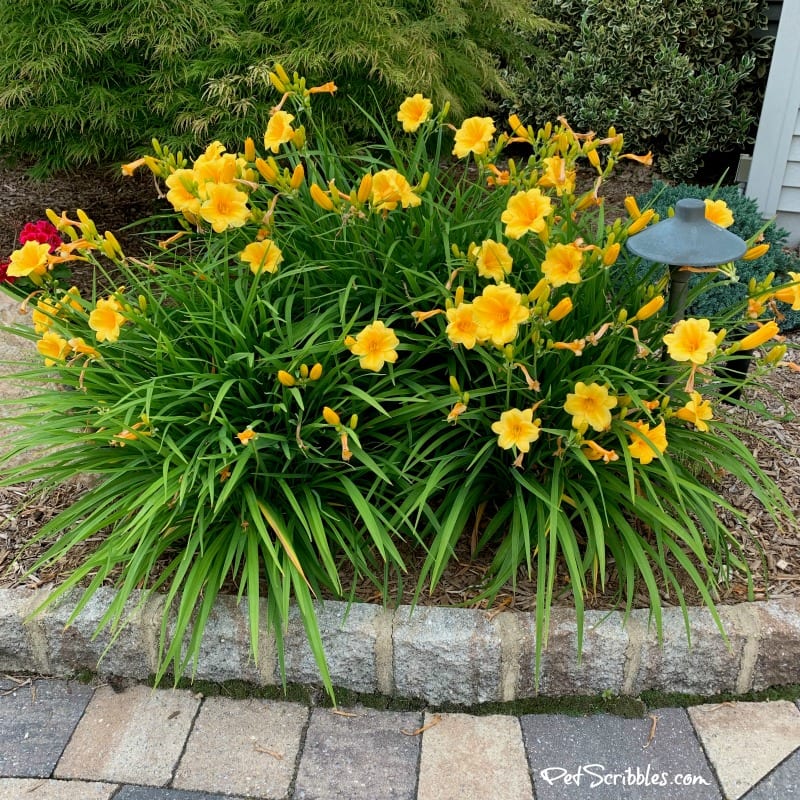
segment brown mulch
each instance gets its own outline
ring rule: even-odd
[[[0,208],[0,258],[13,250],[18,232],[26,221],[42,218],[46,207],[73,212],[77,206],[87,211],[101,230],[113,230],[129,252],[142,245],[137,233],[121,230],[132,220],[149,216],[161,210],[151,178],[144,174],[125,180],[105,170],[85,170],[79,175],[58,176],[44,183],[27,179],[23,169],[0,164],[0,186],[5,200]],[[39,528],[90,486],[86,479],[79,479],[43,497],[33,486],[19,485],[0,490],[0,586],[26,585],[33,587],[55,583],[81,563],[85,549],[79,548],[59,565],[25,576],[45,547],[38,545],[22,550]],[[785,366],[768,375],[763,388],[752,390],[746,399],[761,402],[777,419],[766,419],[758,414],[736,410],[740,423],[751,432],[746,438],[764,471],[782,487],[788,504],[800,518],[800,376]],[[785,521],[774,522],[748,490],[723,477],[717,491],[733,505],[747,512],[749,531],[738,530],[745,556],[754,574],[756,598],[794,596],[800,593],[800,529]],[[467,536],[433,593],[423,593],[419,602],[432,605],[469,605],[483,585],[490,556],[471,557]],[[636,164],[622,164],[602,193],[606,197],[607,219],[623,214],[623,197],[648,191],[654,175]],[[410,570],[402,581],[391,581],[386,595],[390,603],[410,602],[424,555],[408,550],[402,553]],[[506,586],[498,595],[494,606],[531,610],[535,603],[535,583],[521,577],[515,587]],[[586,598],[588,608],[614,608],[618,603],[612,568],[607,587]],[[734,575],[719,596],[722,602],[736,602],[747,599],[747,587],[742,575]],[[362,581],[357,587],[356,600],[374,602],[383,600],[374,587]],[[559,604],[572,605],[565,574],[561,576]],[[800,349],[790,349],[787,359],[800,362]],[[700,601],[691,587],[685,587],[688,602]],[[648,606],[647,596],[637,595],[636,606]],[[794,333],[788,340],[800,348],[800,334]],[[346,572],[341,576],[346,585],[349,579]],[[675,601],[665,593],[665,603]]]

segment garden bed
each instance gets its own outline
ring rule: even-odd
[[[28,177],[25,166],[0,163],[0,182],[5,200],[0,212],[0,253],[8,253],[15,247],[16,235],[27,221],[43,218],[45,208],[72,213],[78,207],[89,212],[100,230],[113,230],[127,252],[142,253],[148,245],[130,224],[168,209],[150,175],[143,172],[125,179],[109,168],[89,168],[74,174],[58,174],[43,182]],[[25,575],[44,549],[44,544],[24,549],[43,523],[71,504],[80,493],[90,490],[90,480],[78,480],[44,496],[33,485],[22,484],[0,489],[0,587],[23,585],[33,588],[58,583],[60,575],[71,573],[93,547],[91,541],[74,550],[66,560],[46,571]],[[776,418],[770,419],[734,408],[729,410],[750,433],[749,442],[764,471],[781,485],[794,514],[800,515],[800,387],[797,372],[781,368],[767,377],[763,388],[751,390],[745,398],[763,404]],[[777,526],[762,512],[750,491],[723,476],[716,488],[731,504],[748,512],[751,532],[740,531],[742,545],[755,579],[755,599],[800,596],[800,529]],[[425,605],[471,605],[483,584],[493,553],[470,554],[469,537],[464,537],[455,558],[432,593],[423,593],[418,601]],[[602,190],[608,219],[624,215],[624,197],[645,193],[652,185],[653,173],[634,164],[620,164]],[[390,582],[387,597],[390,604],[410,603],[425,554],[406,547],[401,551],[410,572]],[[515,587],[508,585],[497,595],[498,606],[529,612],[536,604],[535,582],[521,575]],[[618,604],[613,572],[607,586],[586,598],[587,608],[610,609]],[[720,599],[732,604],[747,599],[748,586],[742,575],[735,573]],[[357,583],[354,598],[364,602],[383,602],[370,582],[362,581]],[[94,276],[92,270],[79,264],[73,271],[76,284],[90,288]],[[701,602],[694,587],[689,583],[683,587],[689,601]],[[562,591],[555,602],[569,607],[573,602],[569,591]],[[347,588],[353,580],[346,564],[341,578]],[[585,169],[580,179],[584,186],[591,185],[592,173]],[[800,352],[790,349],[786,359],[800,362]],[[800,334],[794,332],[787,339],[800,348]],[[648,607],[647,595],[641,593],[637,605]],[[668,605],[675,599],[663,590],[662,599]],[[566,574],[561,575],[563,587],[569,585]],[[7,383],[0,383],[0,397],[6,389]]]

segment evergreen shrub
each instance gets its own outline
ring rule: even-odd
[[[534,11],[564,26],[561,30],[536,39],[537,54],[526,71],[510,72],[509,81],[517,95],[520,113],[540,124],[561,114],[582,129],[605,130],[614,123],[625,131],[629,146],[640,151],[651,150],[658,155],[659,171],[672,178],[692,178],[708,153],[729,151],[749,143],[758,118],[773,40],[753,36],[766,25],[766,0],[683,0],[679,2],[640,2],[636,0],[533,0]]]
[[[441,106],[449,100],[455,119],[485,109],[488,94],[508,93],[497,71],[499,62],[510,63],[523,52],[522,41],[544,25],[520,4],[484,0],[184,0],[179,4],[147,0],[0,0],[0,153],[6,156],[23,155],[36,161],[34,174],[44,175],[52,169],[127,159],[154,136],[175,150],[215,139],[233,147],[255,129],[266,127],[274,100],[268,78],[269,66],[276,58],[320,84],[333,71],[343,91],[371,112],[396,107],[406,94],[423,91]],[[330,133],[355,126],[364,134],[363,118],[352,102],[330,103],[324,110]]]
[[[469,117],[457,128],[420,92],[404,101],[389,127],[371,120],[378,146],[340,151],[316,124],[315,107],[335,86],[310,87],[277,68],[272,80],[281,94],[259,146],[251,139],[230,153],[216,140],[190,162],[159,144],[125,171],[148,167],[164,185],[177,230],[147,259],[126,257],[113,235],[100,233],[84,211],[47,214],[64,244],[31,238],[10,256],[3,287],[32,307],[32,326],[16,324],[9,331],[28,338],[42,360],[24,372],[33,389],[12,421],[10,456],[44,445],[1,483],[38,480],[51,487],[79,473],[96,476],[94,488],[45,525],[38,536],[50,545],[34,569],[57,560],[89,539],[97,546],[48,597],[48,604],[76,585],[85,587],[75,614],[103,582],[116,586],[116,599],[103,621],[119,631],[130,594],[141,587],[166,594],[158,676],[189,671],[218,592],[233,583],[247,603],[254,657],[264,620],[280,641],[294,598],[327,687],[332,692],[313,601],[324,589],[339,597],[351,596],[344,574],[373,581],[386,603],[405,570],[402,544],[416,545],[423,557],[415,598],[437,584],[462,539],[492,563],[474,599],[490,601],[521,573],[535,578],[538,666],[556,592],[571,592],[581,641],[585,598],[608,587],[626,610],[643,595],[659,632],[664,599],[685,605],[687,584],[713,609],[718,587],[746,564],[728,519],[747,527],[747,516],[721,499],[711,485],[724,470],[739,478],[772,516],[788,510],[779,490],[742,442],[739,414],[725,414],[719,396],[728,391],[713,370],[739,348],[766,345],[749,381],[782,362],[786,346],[770,344],[778,330],[765,303],[760,327],[740,342],[737,314],[671,323],[658,287],[642,282],[618,291],[612,276],[632,267],[624,242],[653,219],[653,211],[608,223],[599,194],[616,161],[626,157],[621,133],[598,139],[561,124],[535,131],[512,116],[504,133],[487,117]],[[52,268],[73,258],[89,259],[101,271],[111,261],[123,284],[85,296],[60,284]],[[800,306],[800,286],[756,287],[755,296]],[[588,163],[598,176],[589,191],[576,190],[577,166]],[[528,152],[525,163],[507,160],[509,144]]]

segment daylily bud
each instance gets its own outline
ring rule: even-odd
[[[777,364],[785,357],[787,350],[787,345],[783,344],[773,346],[765,356],[764,361],[769,364]]]
[[[371,194],[372,186],[372,177],[371,173],[366,173],[362,178],[360,182],[357,194],[357,199],[360,204],[366,203]]]
[[[300,373],[300,377],[304,380],[308,378],[309,374],[309,369],[307,365],[305,364],[301,364],[299,371]]]
[[[599,156],[596,149],[590,149],[586,154],[589,161],[592,166],[596,169],[600,170],[601,168]]]
[[[638,320],[640,321],[648,319],[658,312],[665,305],[665,298],[661,295],[657,295],[640,308],[631,320],[632,321]]]
[[[337,426],[341,424],[341,421],[339,415],[329,407],[325,406],[322,411],[322,415],[325,421],[329,424],[333,426]]]
[[[355,430],[358,424],[359,419],[357,414],[352,414],[350,418],[348,427],[352,430]]]
[[[315,363],[311,369],[309,373],[309,379],[312,381],[316,381],[320,379],[323,373],[323,368],[321,363]]]
[[[283,370],[279,370],[277,374],[277,379],[283,386],[290,387],[294,386],[296,383],[296,379],[289,373]]]
[[[334,209],[334,205],[330,197],[316,184],[312,183],[309,189],[312,199],[318,206],[327,211],[330,211]]]
[[[603,257],[602,261],[603,265],[607,267],[613,265],[616,261],[620,252],[620,244],[615,242],[607,246],[603,252]]]
[[[549,312],[548,317],[551,321],[559,321],[569,314],[573,309],[573,303],[570,297],[565,297]]]
[[[532,302],[537,302],[541,299],[549,294],[550,288],[548,281],[543,277],[528,294],[528,299]]]
[[[430,179],[430,173],[426,171],[423,176],[418,185],[414,189],[415,193],[419,194],[423,193],[426,189],[429,183]]]
[[[779,331],[779,327],[775,321],[771,320],[763,325],[757,330],[741,339],[738,344],[738,349],[743,350],[751,350],[758,347],[778,335]]]
[[[274,70],[281,82],[285,84],[290,84],[291,80],[283,67],[279,62],[274,65]]]
[[[454,303],[456,307],[460,306],[463,303],[465,290],[463,286],[458,286],[456,289],[454,299]]]
[[[635,219],[628,228],[628,235],[632,236],[641,231],[652,221],[655,214],[654,209],[648,209]]]
[[[306,142],[306,134],[304,126],[300,126],[299,128],[295,130],[294,134],[291,140],[293,145],[298,149],[303,148]]]
[[[262,157],[255,159],[255,166],[263,178],[269,183],[273,183],[278,179],[279,174],[274,164],[274,160],[270,158],[270,162],[265,161]]]
[[[254,162],[256,157],[256,152],[254,140],[250,136],[245,140],[244,147],[244,155],[245,159],[249,162]]]
[[[761,257],[768,252],[770,245],[767,243],[763,243],[748,249],[742,257],[742,260],[749,261],[755,260]]]
[[[641,216],[641,212],[639,208],[635,198],[632,196],[627,196],[624,201],[624,205],[627,212],[631,219],[636,220]]]
[[[276,89],[278,91],[282,93],[286,91],[286,86],[274,72],[268,72],[268,77],[271,83]]]
[[[298,164],[295,168],[292,175],[290,182],[290,187],[293,189],[298,189],[303,182],[305,175],[304,169],[302,164]]]
[[[460,391],[460,386],[455,376],[451,375],[449,378],[449,384],[452,391],[460,395],[461,389]]]

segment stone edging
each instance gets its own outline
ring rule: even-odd
[[[633,611],[624,624],[622,612],[586,612],[582,661],[577,663],[575,613],[571,609],[553,608],[548,645],[543,656],[539,695],[555,696],[611,693],[634,696],[645,690],[709,695],[724,692],[743,693],[800,682],[800,600],[792,599],[718,607],[730,643],[726,645],[707,609],[689,608],[692,644],[688,647],[683,615],[679,608],[663,609],[663,644],[659,644],[646,610]],[[402,606],[393,612],[369,605],[327,601],[317,609],[333,685],[364,693],[377,693],[429,702],[470,705],[490,701],[506,701],[535,696],[534,673],[535,618],[533,614],[425,607]],[[31,672],[63,677],[85,669],[101,674],[143,679],[154,673],[164,598],[154,596],[136,606],[141,594],[130,601],[131,618],[106,654],[109,633],[93,634],[114,597],[113,589],[101,588],[70,627],[64,627],[79,593],[69,595],[59,604],[32,618],[29,614],[47,598],[48,590],[0,589],[0,673]],[[274,637],[260,633],[258,666],[251,660],[246,603],[222,596],[209,617],[195,678],[219,682],[237,679],[260,685],[280,684]],[[319,675],[295,607],[284,640],[286,677],[290,683],[319,684]]]

